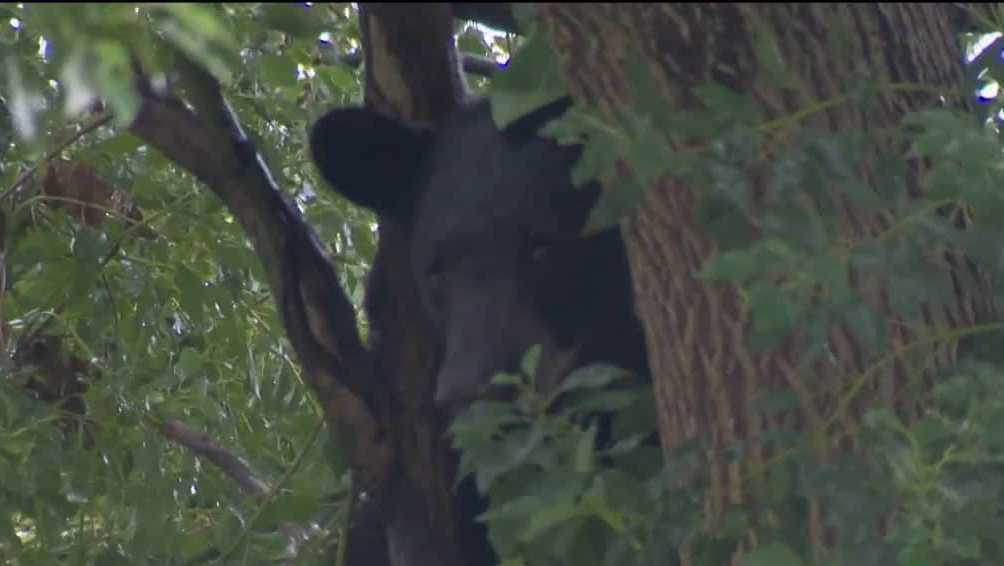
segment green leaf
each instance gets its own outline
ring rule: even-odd
[[[597,430],[594,424],[585,433],[580,436],[576,446],[574,465],[575,472],[580,473],[588,473],[593,470],[595,463],[595,451]]]
[[[672,161],[667,159],[667,155],[671,154],[672,150],[666,138],[659,132],[655,130],[651,120],[645,120],[632,134],[632,139],[626,155],[627,160],[640,185],[644,188],[651,186],[660,180],[670,169]],[[639,199],[642,193],[638,193],[634,198]]]
[[[765,236],[782,241],[790,247],[813,255],[826,253],[830,239],[824,217],[810,212],[800,206],[793,203],[773,207],[763,215],[762,220]]]
[[[855,334],[861,342],[870,345],[879,351],[884,351],[889,345],[885,318],[865,304],[857,304],[851,306],[845,313],[845,323]]]
[[[767,418],[779,416],[798,407],[800,403],[797,394],[793,391],[789,389],[784,389],[780,390],[767,392],[747,403],[747,410],[751,413],[761,415]]]
[[[756,549],[745,557],[744,561],[744,565],[749,566],[802,566],[805,562],[790,548],[782,543],[772,543]]]
[[[89,270],[96,270],[98,267],[98,261],[103,254],[104,244],[99,237],[97,233],[87,228],[82,228],[77,234],[73,243],[72,252],[75,260],[83,272]]]
[[[229,32],[211,8],[204,5],[180,3],[169,3],[156,6],[169,13],[181,24],[202,38],[209,40],[233,44],[233,40]]]
[[[592,392],[588,394],[569,395],[570,399],[566,399],[566,410],[573,414],[589,414],[597,412],[607,412],[623,410],[636,402],[638,395],[638,391],[622,390],[614,390],[614,391]]]
[[[232,75],[230,70],[238,66],[234,40],[226,29],[218,19],[212,8],[197,4],[165,3],[156,5],[156,11],[165,11],[170,17],[160,19],[160,30],[168,41],[194,61],[200,64],[223,84],[230,84]]]
[[[198,375],[202,368],[202,357],[199,352],[191,348],[183,348],[179,356],[175,366],[175,370],[180,376],[184,380],[190,379]]]
[[[633,437],[645,438],[657,431],[658,413],[653,389],[649,383],[635,389],[636,397],[635,402],[624,410],[614,415],[613,424],[614,439],[627,439]]]
[[[731,281],[744,282],[753,276],[761,272],[763,268],[762,255],[750,249],[740,249],[717,253],[707,261],[700,275],[712,281]]]
[[[94,58],[97,63],[94,73],[94,84],[102,98],[108,103],[114,113],[115,123],[122,128],[131,124],[139,110],[140,100],[135,88],[135,80],[132,65],[127,48],[118,42],[110,41],[100,41],[93,44]]]
[[[851,200],[854,206],[868,213],[875,212],[889,205],[872,185],[864,183],[854,179],[848,179],[843,186],[847,195]]]
[[[635,180],[630,178],[622,178],[617,180],[615,186],[601,192],[597,203],[590,213],[583,231],[584,236],[592,235],[614,226],[618,224],[621,218],[627,215],[639,200],[645,188]]]
[[[573,370],[561,384],[557,390],[556,395],[584,389],[604,389],[616,381],[624,379],[631,374],[625,370],[606,364],[592,364],[587,366]]]
[[[852,134],[828,134],[809,132],[805,135],[811,136],[806,146],[806,155],[823,169],[824,175],[841,179],[847,179],[852,177],[858,164],[859,158],[856,148],[866,146],[868,141],[860,139]]]
[[[705,117],[712,129],[709,133],[714,132],[717,136],[738,126],[755,127],[761,121],[759,108],[750,96],[738,93],[724,86],[712,83],[708,83],[694,88],[695,94],[710,111]]]
[[[135,563],[127,557],[121,554],[118,549],[106,548],[95,557],[95,563],[110,566],[128,566]]]
[[[493,80],[490,96],[493,119],[501,130],[524,116],[546,104],[561,98],[566,93],[554,54],[544,37],[537,33],[527,39],[519,51],[513,58],[508,69]]]
[[[288,88],[296,86],[297,82],[297,65],[295,60],[288,56],[282,55],[265,54],[258,57],[257,61],[261,74],[261,79],[271,86],[282,88]]]
[[[521,368],[524,375],[531,377],[536,375],[542,349],[540,345],[533,345],[525,354],[521,363]]]
[[[205,288],[201,280],[187,267],[180,264],[175,272],[174,282],[179,292],[178,298],[182,308],[187,314],[195,319],[201,319],[205,293]]]
[[[624,61],[624,70],[626,79],[635,102],[632,109],[641,115],[650,117],[665,136],[669,136],[672,132],[671,122],[667,114],[668,102],[659,90],[658,86],[648,65],[649,60],[639,51],[637,46],[629,43],[628,54]]]
[[[613,172],[619,154],[616,141],[613,137],[600,135],[591,137],[588,143],[584,145],[582,155],[572,168],[571,177],[573,185],[580,188],[590,182],[608,178]]]
[[[844,307],[850,304],[854,298],[850,285],[846,267],[841,259],[832,255],[825,255],[821,254],[808,260],[803,263],[804,269],[803,275],[823,286],[824,292],[828,294],[828,302],[835,307]]]
[[[136,150],[144,144],[143,140],[128,132],[120,132],[115,135],[91,147],[89,151],[97,154],[101,154],[113,158],[121,158]]]
[[[791,86],[793,80],[775,36],[768,26],[756,18],[752,27],[752,41],[754,54],[759,68],[764,70],[775,87],[786,88]]]
[[[500,373],[494,375],[491,380],[491,385],[504,386],[517,386],[522,384],[526,381],[523,376],[516,374]]]
[[[295,37],[307,37],[316,38],[325,28],[325,21],[320,12],[323,7],[319,5],[307,6],[302,3],[274,4],[267,3],[261,5],[263,25],[268,28],[278,30],[289,34]]]
[[[261,522],[255,524],[260,526],[267,525],[277,525],[287,521],[297,523],[309,521],[318,513],[321,503],[316,497],[310,494],[288,494],[277,498],[265,511],[259,519]]]
[[[482,442],[488,439],[502,427],[520,422],[521,418],[515,411],[512,403],[497,401],[485,401],[481,400],[474,403],[454,419],[451,428],[455,446],[461,449],[468,449],[473,442]]]
[[[558,525],[584,515],[586,511],[579,505],[572,502],[558,502],[536,510],[529,515],[529,522],[520,534],[520,540],[528,542],[544,534],[549,530]]]
[[[774,347],[790,334],[804,312],[804,305],[794,301],[785,291],[776,286],[773,282],[765,281],[757,281],[751,285],[748,291],[748,300],[753,313],[755,334],[752,338],[752,343],[759,348],[769,349]]]

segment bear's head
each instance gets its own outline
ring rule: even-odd
[[[548,105],[501,131],[494,125],[487,100],[464,107],[433,132],[365,109],[336,109],[314,125],[310,140],[313,156],[322,174],[343,196],[403,226],[410,237],[409,258],[425,312],[433,323],[443,348],[435,402],[451,410],[483,396],[494,373],[514,370],[525,351],[535,343],[543,347],[537,383],[548,388],[569,369],[593,362],[606,362],[647,374],[643,337],[633,309],[631,283],[623,245],[616,227],[588,237],[581,236],[585,220],[599,193],[598,185],[572,188],[569,172],[579,150],[560,146],[537,135],[539,127],[565,110],[567,101]]]

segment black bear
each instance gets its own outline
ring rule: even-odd
[[[446,119],[436,131],[420,128],[366,109],[335,109],[314,125],[310,140],[313,157],[325,179],[351,201],[394,219],[409,230],[411,266],[426,313],[439,331],[444,350],[437,380],[436,403],[452,412],[484,394],[493,374],[514,370],[530,345],[543,345],[537,380],[546,388],[568,370],[594,362],[608,362],[647,376],[644,339],[633,309],[631,282],[624,247],[616,228],[583,238],[583,225],[600,192],[596,184],[576,189],[570,183],[570,170],[579,149],[560,146],[537,135],[540,127],[567,109],[567,99],[547,105],[500,131],[494,124],[487,99],[467,106]]]
[[[631,282],[623,243],[617,228],[582,238],[583,225],[600,192],[597,185],[573,189],[569,171],[579,149],[562,147],[537,135],[540,127],[567,109],[567,100],[548,105],[500,131],[494,124],[487,100],[467,106],[443,122],[435,131],[418,127],[363,109],[336,109],[314,124],[310,140],[313,157],[325,179],[348,199],[402,225],[409,235],[411,268],[427,315],[437,329],[442,350],[435,400],[449,415],[483,395],[494,373],[515,370],[524,352],[534,344],[543,345],[536,382],[547,388],[573,368],[595,362],[606,362],[648,376],[643,334],[634,313]],[[460,517],[465,517],[462,552],[469,564],[494,564],[484,527],[473,520],[485,507],[469,478],[459,485],[454,503]],[[367,297],[367,305],[380,304],[380,297]]]

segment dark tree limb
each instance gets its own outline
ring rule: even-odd
[[[174,98],[159,96],[141,85],[142,103],[138,115],[130,128],[133,133],[195,176],[221,198],[242,225],[262,264],[289,338],[304,367],[306,379],[323,409],[325,421],[343,440],[356,479],[375,495],[381,494],[391,471],[392,450],[366,400],[375,386],[370,358],[363,348],[356,330],[354,312],[311,227],[305,223],[298,211],[283,199],[271,174],[225,102],[215,80],[190,63],[183,70],[185,92],[194,112]]]
[[[365,98],[367,107],[415,121],[435,122],[451,113],[465,96],[465,88],[459,65],[453,32],[452,13],[448,4],[410,4],[374,3],[360,6],[360,26],[363,37],[363,49],[366,59]]]
[[[367,308],[372,329],[381,336],[376,351],[381,379],[387,383],[386,396],[381,398],[382,414],[393,433],[398,469],[394,484],[394,507],[387,510],[387,537],[394,566],[478,566],[485,563],[483,548],[471,548],[484,538],[471,535],[472,517],[458,517],[454,507],[453,490],[456,459],[446,437],[445,422],[434,408],[432,401],[440,352],[431,327],[421,308],[407,255],[410,236],[405,228],[389,218],[380,218],[380,238],[367,293]],[[360,4],[360,28],[366,60],[365,95],[366,107],[415,122],[435,124],[454,112],[466,95],[453,35],[453,14],[448,4],[387,4]]]

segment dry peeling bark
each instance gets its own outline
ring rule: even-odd
[[[535,16],[543,32],[552,43],[571,94],[611,117],[611,111],[632,104],[624,74],[626,54],[633,48],[642,54],[671,110],[695,106],[694,86],[713,81],[753,97],[771,121],[846,95],[845,87],[865,70],[881,84],[925,85],[928,89],[890,89],[881,93],[867,115],[856,105],[836,104],[803,119],[803,124],[830,131],[878,132],[898,126],[906,112],[939,105],[937,91],[943,91],[950,104],[963,104],[948,93],[958,92],[964,77],[955,8],[947,5],[859,4],[552,4],[539,5]],[[829,336],[836,360],[799,371],[792,340],[774,351],[757,355],[746,346],[749,316],[735,287],[695,277],[716,249],[711,233],[697,218],[698,190],[669,177],[649,188],[633,213],[622,225],[634,280],[638,312],[643,322],[659,410],[661,441],[666,454],[690,438],[702,441],[711,487],[707,508],[710,526],[728,504],[751,504],[749,487],[763,477],[769,453],[755,440],[767,430],[783,427],[810,431],[818,439],[815,456],[824,461],[838,451],[852,446],[862,410],[877,404],[896,405],[913,371],[929,381],[937,370],[955,362],[956,343],[937,339],[912,351],[911,363],[901,356],[871,375],[864,372],[876,362],[876,351],[849,327],[836,328]],[[964,258],[945,253],[944,276],[956,291],[952,305],[924,305],[919,315],[928,325],[910,328],[889,314],[894,349],[934,337],[940,329],[970,326],[992,309],[983,299],[986,283],[975,276]],[[787,88],[777,88],[753,59],[755,36],[764,29],[772,33],[794,80]],[[893,218],[857,211],[834,184],[830,189],[842,206],[843,237],[851,241],[874,236],[888,228]],[[770,419],[747,411],[748,401],[780,387],[793,389],[799,400],[796,410]],[[888,289],[883,281],[851,273],[852,284],[875,306],[888,314]],[[819,505],[811,504],[810,538],[817,549],[824,548],[837,534],[823,530]],[[737,442],[745,447],[746,459],[725,461],[722,448]],[[925,170],[914,162],[908,181],[910,191],[919,191]],[[847,404],[842,397],[863,374],[871,377]],[[801,378],[808,373],[826,389],[811,385]],[[917,409],[899,404],[898,409],[907,416]],[[814,214],[814,203],[805,202],[806,214]],[[755,545],[756,533],[750,531],[747,543]],[[871,172],[861,170],[861,180],[867,182]],[[755,219],[748,228],[756,236]]]

